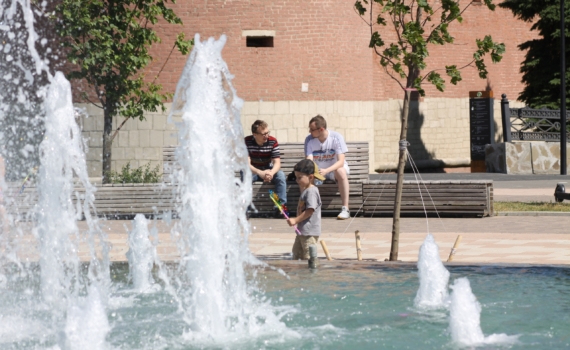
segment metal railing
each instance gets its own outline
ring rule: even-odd
[[[559,110],[523,108],[509,108],[509,102],[503,93],[501,103],[501,111],[503,126],[503,131],[510,130],[510,133],[504,133],[504,142],[517,141],[537,141],[560,142],[561,119]],[[567,117],[570,113],[567,110]]]

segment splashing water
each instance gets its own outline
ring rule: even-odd
[[[148,223],[143,214],[137,214],[132,222],[133,227],[128,236],[128,240],[129,250],[126,254],[129,264],[129,273],[133,282],[133,288],[137,291],[147,291],[155,283],[151,273],[156,254],[156,250],[149,238],[149,234]]]
[[[93,203],[95,189],[88,180],[83,141],[79,128],[75,120],[75,112],[72,102],[70,85],[61,72],[57,72],[52,80],[47,93],[46,104],[45,138],[40,147],[41,164],[38,179],[38,187],[39,197],[37,209],[37,226],[34,231],[40,246],[41,291],[44,301],[51,305],[55,316],[56,327],[67,313],[66,340],[66,348],[84,348],[82,345],[86,338],[72,330],[82,325],[73,326],[76,322],[81,309],[78,305],[87,303],[89,311],[80,317],[82,323],[106,323],[106,317],[98,289],[102,289],[105,296],[109,282],[109,262],[104,237],[91,213],[94,209]],[[87,243],[90,250],[90,262],[86,281],[80,271],[80,260],[77,253],[79,243]],[[76,222],[85,216],[89,229],[86,235],[80,234]],[[74,193],[74,175],[78,178],[85,191],[84,194]],[[98,233],[100,246],[97,253],[95,238]],[[81,296],[89,284],[86,301]],[[101,261],[97,256],[98,252],[102,257]],[[91,314],[95,319],[89,320]]]
[[[451,296],[449,327],[453,342],[465,346],[472,346],[482,344],[511,344],[517,342],[519,336],[509,336],[505,334],[495,334],[485,337],[480,326],[480,322],[481,306],[472,292],[470,284],[468,279],[464,277],[455,280],[451,287],[452,291]]]
[[[439,254],[439,248],[435,241],[433,235],[428,233],[419,251],[418,263],[417,263],[420,286],[414,300],[414,307],[422,309],[434,309],[447,307],[449,302],[448,297],[448,285],[450,274],[441,261]]]
[[[90,287],[88,297],[84,299],[80,305],[74,305],[69,309],[67,320],[64,331],[66,340],[60,341],[60,348],[65,349],[92,350],[103,350],[107,348],[105,339],[110,329],[104,305],[102,304],[98,289],[94,287]]]
[[[473,345],[483,343],[484,339],[483,333],[480,327],[480,320],[481,306],[472,292],[468,278],[457,278],[451,287],[453,291],[451,295],[450,316],[450,329],[453,342],[465,345]]]
[[[218,41],[211,38],[201,43],[198,33],[195,38],[195,46],[188,60],[178,84],[170,120],[175,113],[182,113],[182,121],[176,158],[181,169],[173,173],[179,205],[177,209],[180,219],[173,231],[173,236],[177,239],[182,261],[180,268],[190,287],[181,281],[174,283],[190,330],[186,335],[188,339],[197,340],[231,341],[250,337],[258,334],[275,332],[282,333],[285,327],[274,314],[269,303],[254,299],[252,295],[258,291],[253,283],[247,283],[244,267],[246,263],[259,264],[248,249],[249,226],[245,215],[247,206],[251,201],[251,174],[247,164],[247,151],[244,144],[239,112],[244,102],[237,97],[231,82],[232,77],[220,54],[227,39],[223,34]],[[243,183],[234,174],[240,170],[245,174]]]

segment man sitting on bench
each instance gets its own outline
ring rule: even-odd
[[[245,141],[248,151],[250,167],[252,174],[252,182],[261,181],[271,183],[275,185],[275,192],[279,197],[284,205],[287,201],[286,186],[286,179],[284,173],[280,170],[281,166],[280,153],[278,141],[275,137],[271,136],[267,123],[261,120],[256,120],[251,126],[252,135],[245,137]],[[274,208],[274,217],[280,217],[280,209]]]
[[[342,202],[342,211],[336,218],[342,220],[350,218],[349,205],[349,187],[348,176],[350,172],[349,167],[345,159],[345,155],[348,151],[347,146],[341,134],[334,131],[328,131],[326,121],[321,115],[317,115],[310,120],[309,125],[309,130],[310,134],[305,139],[304,149],[306,158],[314,161],[318,165],[320,174],[329,180],[335,181],[338,185],[339,190]]]

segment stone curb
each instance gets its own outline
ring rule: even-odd
[[[518,212],[497,212],[496,211],[495,216],[570,216],[570,212],[563,212],[541,211],[520,211]]]

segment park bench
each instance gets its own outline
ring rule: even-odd
[[[420,184],[416,181],[404,181],[401,204],[401,216],[422,216],[426,213],[431,216],[438,214],[442,216],[493,216],[493,180],[443,180],[437,181],[431,180]],[[396,180],[375,180],[363,183],[363,208],[364,216],[392,216],[393,212],[396,187]]]
[[[349,206],[352,210],[356,210],[362,203],[362,183],[368,180],[369,176],[369,149],[368,142],[347,142],[348,152],[345,157],[350,169],[349,183],[350,187],[349,194]],[[319,188],[322,204],[322,215],[336,215],[340,212],[342,205],[337,185],[331,181],[325,181]],[[280,143],[281,170],[287,175],[292,172],[295,164],[305,158],[304,153],[304,143]],[[274,206],[269,196],[269,190],[274,190],[273,184],[265,184],[261,182],[257,182],[253,184],[252,195],[252,201],[257,211],[256,215],[262,216],[271,213]],[[163,171],[166,182],[172,171],[175,158],[174,156],[175,146],[163,147]],[[287,182],[288,208],[292,213],[296,213],[296,206],[300,195],[298,185],[294,182]]]
[[[139,213],[147,215],[159,214],[173,209],[173,194],[172,187],[154,183],[155,184],[113,184],[97,185],[96,189],[94,205],[97,211],[97,215],[112,218],[130,218]],[[25,220],[30,219],[38,202],[38,197],[37,188],[33,185],[27,186],[20,195],[19,186],[10,186],[8,192],[11,196],[13,205],[7,207],[10,214],[17,214],[21,220]],[[82,196],[85,192],[84,187],[75,187],[73,199],[75,200],[76,195]]]
[[[401,210],[401,216],[425,216],[422,196],[427,214],[433,216],[437,213],[442,216],[493,216],[493,182],[489,180],[431,180],[419,186],[415,181],[404,181]],[[98,215],[113,218],[128,218],[140,213],[147,215],[161,214],[170,211],[175,211],[173,185],[166,180],[174,164],[174,147],[165,147],[163,151],[165,182],[156,184],[121,184],[97,185],[95,204]],[[367,142],[348,142],[347,161],[351,169],[350,182],[350,206],[352,215],[377,216],[392,216],[396,184],[396,180],[368,180],[369,159]],[[29,219],[37,202],[37,189],[31,182],[20,195],[19,190],[22,183],[11,183],[6,194],[14,205],[8,207],[9,213],[18,213],[21,220]],[[337,185],[331,182],[326,182],[319,187],[323,205],[322,210],[323,214],[337,215],[342,207]],[[269,198],[269,191],[274,189],[273,185],[256,182],[253,186],[253,202],[260,216],[271,214],[274,205]],[[304,157],[303,143],[285,143],[280,145],[281,153],[282,170],[287,174],[291,173],[295,164]],[[299,195],[298,185],[294,182],[288,182],[287,187],[289,208],[291,212],[295,213]],[[77,185],[75,190],[80,196],[85,190]]]

